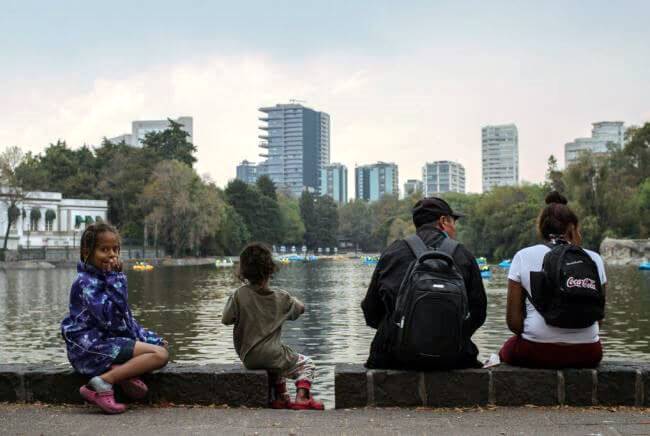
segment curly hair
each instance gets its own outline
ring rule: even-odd
[[[101,222],[91,224],[86,227],[81,237],[80,246],[80,260],[85,263],[88,261],[95,249],[97,243],[98,237],[101,233],[109,232],[116,235],[120,244],[121,242],[117,229],[108,223]],[[83,252],[87,253],[85,257]]]
[[[537,229],[540,236],[545,240],[549,240],[554,237],[558,237],[565,234],[571,225],[577,228],[579,221],[577,216],[567,205],[568,202],[566,198],[556,191],[552,191],[545,198],[546,207],[541,211],[537,221]]]
[[[249,243],[242,251],[240,255],[240,260],[237,275],[242,282],[247,282],[253,285],[260,285],[273,276],[273,274],[277,271],[277,267],[273,260],[271,250],[266,244],[260,243]]]

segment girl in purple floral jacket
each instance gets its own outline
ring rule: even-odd
[[[118,384],[127,396],[138,399],[146,395],[147,387],[138,376],[165,366],[168,360],[167,343],[153,332],[141,327],[133,316],[128,304],[127,281],[119,259],[120,241],[116,228],[104,223],[88,225],[82,236],[80,245],[81,259],[77,267],[78,275],[71,288],[69,314],[62,322],[62,334],[66,344],[68,357],[75,370],[91,378],[88,384],[80,388],[80,393],[85,400],[98,406],[107,413],[123,413],[127,407],[115,401],[113,385]]]

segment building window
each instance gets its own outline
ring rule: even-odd
[[[41,218],[41,213],[39,209],[32,209],[30,212],[30,231],[38,231],[38,223]]]
[[[48,209],[45,214],[45,230],[48,231],[52,231],[53,229],[53,223],[56,217],[56,213],[53,209]]]

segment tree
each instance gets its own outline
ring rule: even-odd
[[[6,203],[7,211],[7,222],[2,251],[2,260],[4,260],[5,253],[7,249],[9,234],[12,225],[16,223],[20,215],[20,210],[18,205],[26,199],[28,194],[21,188],[17,174],[17,170],[24,160],[24,155],[22,151],[19,147],[14,146],[6,149],[0,155],[0,184],[2,188],[0,192],[2,202]]]
[[[241,217],[231,205],[225,204],[224,216],[217,234],[217,242],[224,254],[231,255],[237,255],[243,247],[250,239],[250,233],[244,221]]]
[[[277,201],[276,187],[274,183],[268,175],[263,175],[257,179],[256,184],[258,189],[261,194],[272,199],[272,200]]]
[[[386,245],[389,245],[396,240],[406,238],[406,237],[415,233],[415,227],[411,220],[406,221],[398,217],[393,220],[389,227],[388,236],[385,242]]]
[[[104,162],[101,166],[98,178],[98,189],[100,197],[107,199],[109,207],[108,214],[109,221],[120,229],[124,237],[134,242],[140,242],[144,236],[143,231],[145,223],[144,217],[145,213],[142,208],[142,204],[139,200],[141,193],[152,175],[156,162],[150,150],[131,147],[124,144],[113,145],[104,143],[96,152],[98,161]]]
[[[282,193],[278,193],[278,202],[282,219],[282,226],[283,230],[281,239],[284,243],[296,245],[304,243],[303,242],[305,231],[305,227],[300,215],[300,207],[298,201],[289,196]]]
[[[302,192],[299,205],[300,209],[300,215],[305,227],[304,240],[307,247],[314,248],[318,242],[318,218],[316,214],[315,200],[315,196],[307,190]]]
[[[548,159],[547,164],[546,181],[549,185],[551,189],[556,191],[560,193],[564,193],[565,187],[564,183],[562,179],[562,172],[558,170],[557,165],[557,161],[554,155],[551,154]]]
[[[339,221],[338,216],[338,208],[336,203],[331,196],[324,196],[316,197],[315,209],[317,220],[317,225],[315,233],[316,235],[316,244],[320,247],[335,247],[337,244],[337,237]]]
[[[339,233],[341,237],[352,242],[355,246],[365,250],[371,249],[372,224],[373,220],[372,213],[367,202],[360,199],[354,199],[340,208],[339,215]]]
[[[211,235],[216,235],[222,218],[223,206],[216,189],[213,185],[205,185],[192,168],[178,161],[162,161],[157,165],[149,182],[144,188],[141,198],[142,205],[146,213],[146,220],[155,231],[156,235],[168,251],[177,257],[185,253],[196,254],[202,240]]]
[[[64,197],[73,198],[97,198],[98,194],[97,185],[98,173],[97,163],[91,149],[85,145],[76,150],[69,149],[66,142],[60,140],[48,146],[43,154],[35,156],[29,155],[15,171],[23,189],[30,191],[47,190],[62,193]]]
[[[251,186],[240,180],[233,180],[227,186],[225,192],[227,201],[235,210],[243,220],[249,232],[252,239],[272,244],[280,242],[282,235],[282,220],[278,203],[274,200],[261,194],[255,186]]]
[[[150,132],[146,134],[145,138],[142,142],[143,148],[152,149],[160,160],[177,160],[191,167],[196,162],[196,158],[192,155],[196,152],[196,148],[192,143],[188,141],[189,133],[183,130],[181,124],[168,118],[169,126],[170,127],[160,132]]]

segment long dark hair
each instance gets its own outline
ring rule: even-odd
[[[566,198],[555,190],[546,195],[545,202],[547,205],[539,214],[537,222],[538,235],[545,240],[549,240],[563,237],[571,226],[577,229],[579,222],[577,215],[568,207]]]
[[[119,234],[116,228],[111,225],[104,222],[99,223],[94,223],[87,226],[82,235],[80,243],[80,260],[86,264],[88,260],[92,255],[95,249],[99,234],[106,232],[110,232],[116,235],[120,244],[121,244]],[[84,252],[86,252],[86,256],[84,258]]]

